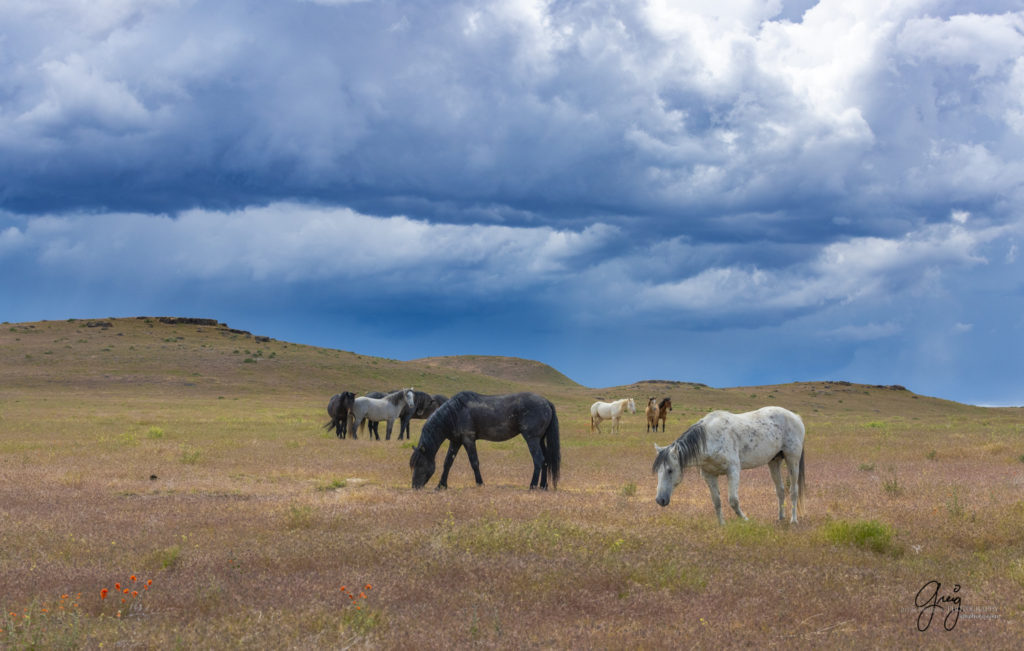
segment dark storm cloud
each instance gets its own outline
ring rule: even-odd
[[[1021,334],[1019,256],[1024,192],[1024,16],[1018,2],[733,2],[727,3],[512,1],[440,3],[315,1],[28,0],[0,4],[0,266],[5,320],[203,310],[208,316],[279,324],[281,336],[330,344],[338,327],[366,352],[392,356],[476,350],[539,357],[594,385],[658,376],[736,383],[832,376],[922,386],[945,396],[977,389],[970,399],[1024,397],[1019,380],[978,360],[1006,362]],[[621,346],[613,363],[592,354],[609,340],[661,342],[661,348]],[[408,304],[408,320],[384,316]]]

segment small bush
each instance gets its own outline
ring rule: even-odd
[[[625,497],[631,497],[635,496],[637,488],[635,482],[627,482],[621,490],[621,494]]]
[[[318,491],[333,491],[338,489],[346,487],[347,483],[345,479],[339,479],[335,478],[326,484],[318,485],[317,488]]]
[[[181,549],[177,544],[169,547],[157,550],[151,553],[144,563],[148,567],[158,568],[166,570],[172,570],[176,568],[180,561],[181,555]]]
[[[894,542],[895,534],[893,527],[875,520],[850,522],[843,520],[830,521],[824,525],[823,534],[825,540],[834,544],[848,544],[868,549],[877,553],[897,552],[898,548]]]
[[[286,516],[285,526],[289,529],[308,529],[312,527],[314,523],[314,514],[311,505],[299,505],[297,506],[291,506]]]
[[[181,462],[188,465],[193,465],[199,462],[203,450],[186,444],[181,446],[180,457]]]
[[[866,472],[871,472],[876,468],[874,463],[867,464],[869,463],[863,463],[859,465],[859,470]]]
[[[903,492],[903,486],[899,481],[894,468],[892,470],[892,477],[883,481],[883,487],[887,495],[893,498],[899,497]]]
[[[147,431],[146,436],[151,439],[160,439],[164,438],[165,433],[163,429],[159,427],[155,426],[151,426]]]

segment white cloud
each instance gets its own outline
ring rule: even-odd
[[[225,213],[202,210],[190,210],[176,217],[132,214],[49,216],[29,219],[23,229],[11,227],[0,233],[0,250],[34,254],[41,264],[53,268],[78,268],[87,274],[110,276],[130,275],[162,284],[194,281],[228,282],[236,279],[275,283],[331,281],[371,285],[376,281],[389,280],[388,294],[401,293],[403,283],[416,288],[441,281],[475,291],[488,292],[530,287],[563,273],[575,258],[586,256],[619,235],[616,228],[597,223],[580,231],[557,230],[549,227],[521,228],[487,225],[443,225],[401,217],[374,217],[349,210],[282,203]]]
[[[970,230],[959,224],[940,224],[926,227],[897,239],[870,237],[855,238],[827,245],[810,261],[774,270],[737,266],[711,268],[681,280],[643,286],[639,291],[638,305],[643,306],[655,298],[684,311],[714,314],[745,314],[776,310],[789,310],[818,307],[837,302],[856,302],[870,298],[890,297],[908,291],[941,292],[941,277],[944,272],[987,263],[978,250],[985,244],[1006,234],[1006,228],[992,227]]]

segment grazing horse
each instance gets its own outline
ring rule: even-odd
[[[658,406],[658,419],[661,423],[662,431],[665,431],[668,412],[673,410],[671,399],[670,397],[664,397]],[[655,427],[655,431],[657,431],[657,427]]]
[[[656,432],[658,427],[659,409],[656,398],[654,397],[650,397],[646,408],[645,413],[647,424],[647,432],[651,432],[652,428]]]
[[[550,472],[552,488],[557,489],[560,467],[560,448],[558,420],[554,404],[541,396],[528,392],[513,394],[489,396],[463,390],[441,405],[428,419],[422,428],[419,441],[410,458],[409,464],[412,471],[412,485],[414,489],[422,488],[434,473],[436,453],[443,442],[448,439],[449,445],[442,476],[437,487],[438,490],[447,488],[447,479],[451,466],[460,447],[465,446],[478,486],[483,484],[476,448],[476,440],[504,441],[521,434],[526,441],[533,459],[534,469],[529,489],[537,488],[547,489],[547,477]]]
[[[346,435],[347,425],[347,416],[352,407],[355,396],[353,392],[346,391],[336,394],[330,398],[327,408],[327,412],[332,420],[323,426],[328,430],[334,429],[338,438],[344,439]],[[354,432],[352,437],[356,438]]]
[[[797,523],[798,506],[801,513],[805,486],[804,455],[804,424],[798,415],[780,407],[769,406],[748,413],[736,414],[724,411],[712,411],[691,427],[673,443],[666,447],[655,446],[657,453],[652,469],[658,478],[656,502],[663,507],[668,505],[674,488],[680,483],[684,468],[697,465],[709,488],[713,504],[720,524],[724,524],[717,478],[723,474],[727,475],[729,486],[729,504],[741,519],[748,519],[740,509],[738,494],[740,470],[768,464],[779,502],[779,520],[785,519],[784,501],[785,494],[780,467],[784,459],[787,465],[791,484],[791,523]]]
[[[409,388],[394,392],[382,398],[372,398],[364,396],[355,398],[352,408],[349,412],[349,427],[354,437],[357,430],[362,428],[364,419],[374,421],[387,420],[387,438],[389,439],[393,427],[393,423],[399,416],[404,405],[411,407],[414,403],[414,396],[413,389]]]
[[[596,427],[597,433],[601,433],[599,425],[602,420],[612,420],[612,434],[618,433],[619,427],[619,420],[626,409],[635,414],[636,412],[635,401],[631,398],[623,398],[610,403],[599,401],[592,404],[591,409],[591,434]]]

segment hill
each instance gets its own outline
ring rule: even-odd
[[[586,388],[538,361],[472,356],[400,361],[273,340],[208,319],[139,318],[3,324],[0,337],[0,648],[194,647],[327,648],[626,648],[775,646],[904,648],[926,644],[1016,648],[1024,635],[1020,596],[1024,581],[1022,473],[1024,469],[1024,410],[979,408],[916,395],[900,387],[875,387],[836,381],[725,388],[662,379],[609,388]],[[413,441],[341,440],[323,430],[328,396],[343,389],[361,392],[412,385],[433,393],[538,391],[556,403],[563,472],[556,492],[527,491],[531,455],[522,439],[478,445],[483,486],[477,487],[463,452],[454,462],[446,491],[411,491],[409,458],[423,421],[413,421]],[[738,496],[750,520],[716,523],[706,484],[689,470],[665,509],[654,504],[653,444],[666,445],[712,408],[745,411],[768,403],[798,411],[806,425],[807,504],[798,526],[777,522],[777,499],[765,467],[743,470]],[[914,595],[932,580],[959,587],[965,613],[954,631],[945,630],[941,616],[922,634]],[[625,416],[618,434],[590,432],[589,403],[634,396],[641,413]],[[647,433],[641,407],[648,396],[673,398],[667,431]]]

